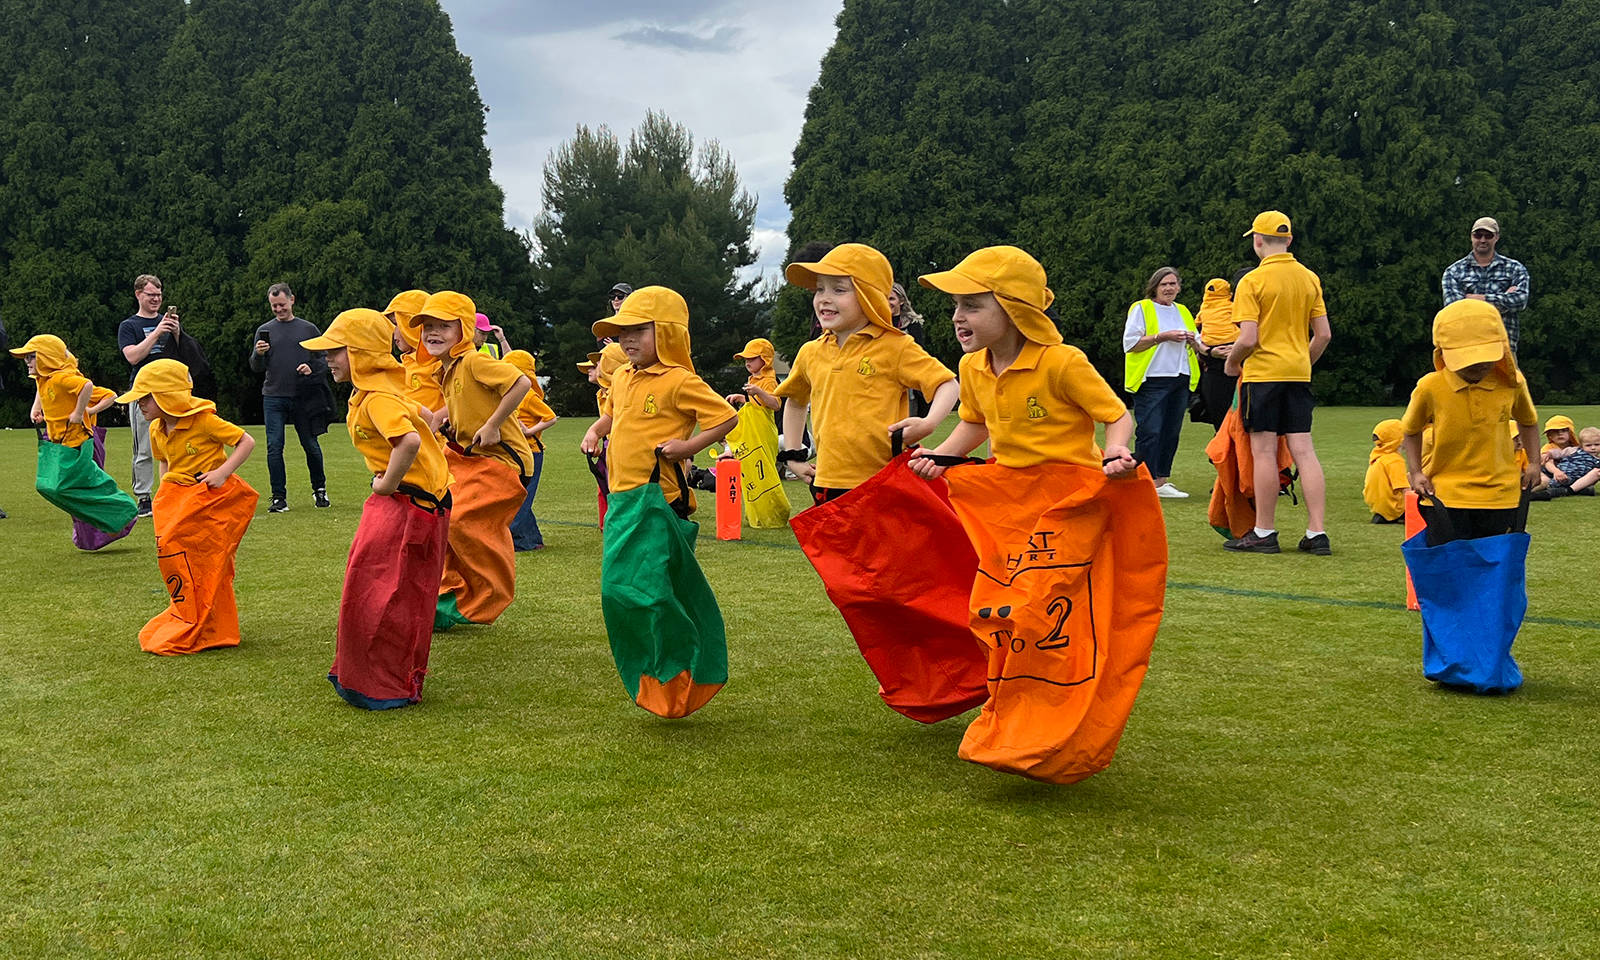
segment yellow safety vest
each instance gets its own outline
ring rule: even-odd
[[[1125,388],[1128,393],[1135,393],[1140,388],[1153,361],[1158,344],[1144,350],[1125,353]],[[1145,336],[1156,336],[1159,331],[1159,324],[1153,300],[1145,299],[1136,304],[1142,309],[1145,322]],[[1197,356],[1194,351],[1186,348],[1190,374],[1190,391],[1197,388],[1200,372]],[[1193,315],[1183,304],[1174,302],[1188,331],[1192,334],[1198,333]]]

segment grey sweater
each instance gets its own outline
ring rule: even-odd
[[[249,367],[257,373],[266,372],[261,395],[272,397],[296,397],[302,377],[295,371],[300,364],[305,363],[311,367],[313,377],[324,377],[327,371],[326,363],[320,352],[309,351],[300,346],[300,342],[322,335],[317,326],[299,317],[287,321],[271,320],[258,327],[250,342]],[[266,339],[271,346],[265,355],[255,353],[255,342]]]

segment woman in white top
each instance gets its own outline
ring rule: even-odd
[[[1181,289],[1181,277],[1173,267],[1160,267],[1145,284],[1146,298],[1130,306],[1123,337],[1126,365],[1125,388],[1132,396],[1135,422],[1135,456],[1150,468],[1159,496],[1166,498],[1185,498],[1189,495],[1170,484],[1170,476],[1190,395],[1199,377],[1194,351],[1198,331],[1191,313],[1175,299]]]

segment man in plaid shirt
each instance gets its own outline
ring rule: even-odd
[[[1529,274],[1521,262],[1496,253],[1495,249],[1500,231],[1496,220],[1490,217],[1481,217],[1472,225],[1472,253],[1450,265],[1444,272],[1441,280],[1444,306],[1462,299],[1484,300],[1498,308],[1507,331],[1511,348],[1514,353],[1518,346],[1520,313],[1528,304],[1530,289]]]

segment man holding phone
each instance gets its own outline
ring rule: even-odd
[[[118,331],[118,346],[131,367],[130,384],[141,368],[152,360],[175,357],[181,332],[180,319],[175,307],[170,306],[162,313],[163,289],[161,280],[156,275],[140,274],[134,281],[137,312],[120,323]],[[129,404],[128,413],[133,442],[132,468],[134,493],[138,506],[138,517],[151,517],[155,474],[148,423],[136,404]]]
[[[305,455],[316,507],[328,508],[323,457],[317,437],[319,432],[310,415],[311,397],[328,376],[328,368],[320,352],[307,351],[300,342],[321,336],[321,331],[312,323],[294,315],[295,296],[287,283],[274,283],[268,290],[268,303],[274,317],[256,329],[248,362],[253,371],[265,374],[262,392],[267,441],[267,458],[271,488],[270,514],[288,511],[284,458],[285,425],[292,422]]]

